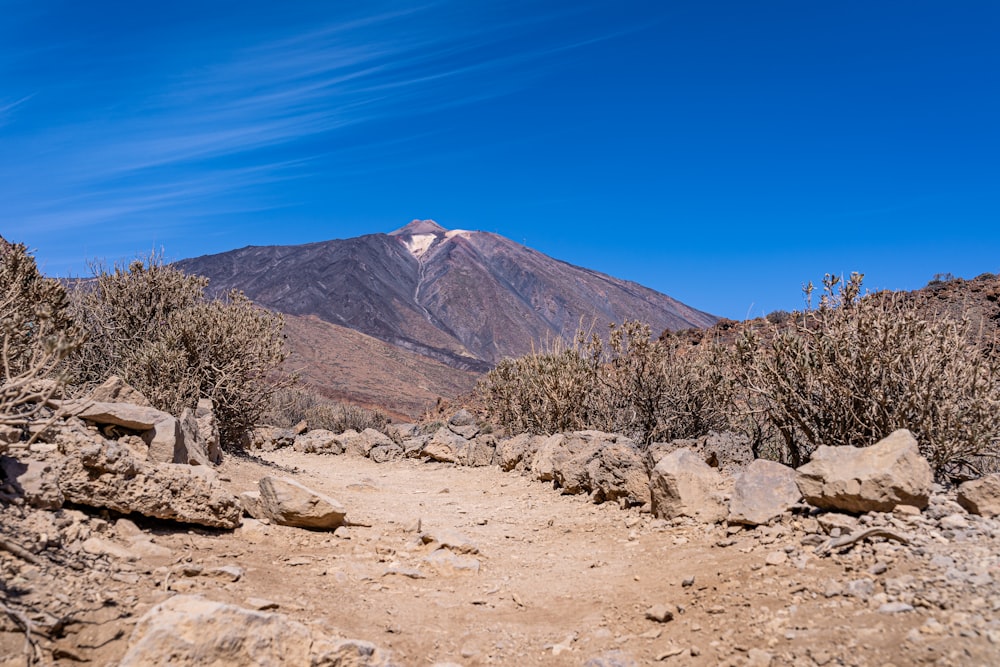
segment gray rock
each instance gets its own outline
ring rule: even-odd
[[[661,458],[650,475],[651,507],[653,514],[658,518],[670,519],[683,516],[693,517],[705,522],[722,522],[729,512],[722,492],[723,480],[718,471],[710,467],[695,453],[686,449],[679,449]]]
[[[491,465],[495,462],[496,452],[496,439],[493,435],[487,434],[485,435],[479,435],[469,441],[466,452],[467,453],[465,464],[471,467],[483,467]]]
[[[687,449],[697,454],[710,466],[728,474],[734,475],[740,472],[755,459],[753,451],[748,437],[742,434],[714,431],[700,438],[674,440],[668,443],[653,443],[647,449],[647,463],[651,471],[663,456],[679,449]]]
[[[665,623],[674,619],[674,610],[671,606],[663,604],[656,604],[645,611],[645,618],[659,623]]]
[[[214,402],[208,398],[201,398],[198,402],[195,410],[195,414],[198,426],[199,438],[211,462],[217,464],[221,462],[222,456],[220,433],[214,411]]]
[[[859,513],[872,511],[889,512],[899,504],[913,505],[922,509],[928,505],[933,477],[930,465],[920,454],[917,443],[910,432],[904,429],[897,431],[870,447],[864,448],[820,446],[814,453],[811,461],[798,469],[797,483],[806,501],[819,508]]]
[[[1000,473],[993,473],[977,480],[967,481],[960,485],[958,489],[957,500],[960,505],[970,513],[990,517],[1000,516]]]
[[[762,459],[757,459],[748,465],[745,470],[736,476],[729,508],[729,523],[752,525],[765,524],[784,514],[802,498],[796,483],[796,474],[795,470],[775,462]]]
[[[211,465],[210,459],[200,435],[199,426],[195,411],[185,407],[179,420],[181,437],[177,447],[175,447],[175,458],[174,463],[187,463],[191,465]]]
[[[467,410],[463,408],[454,414],[448,421],[449,425],[458,427],[475,425],[476,421],[475,417]]]
[[[140,392],[116,375],[112,375],[101,385],[96,388],[87,396],[88,400],[99,403],[125,403],[140,406],[151,407],[149,400]]]
[[[159,463],[187,463],[180,423],[175,417],[152,407],[125,403],[114,403],[85,400],[64,401],[61,406],[68,414],[98,425],[115,425],[141,433],[149,448],[148,453],[149,460]]]
[[[276,524],[315,529],[334,529],[343,523],[346,516],[346,510],[339,502],[325,495],[314,491],[292,479],[281,477],[264,477],[259,482],[261,509],[264,515]]]

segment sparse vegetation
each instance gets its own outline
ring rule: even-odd
[[[72,312],[88,338],[67,365],[73,383],[81,387],[93,386],[115,373],[144,394],[158,408],[176,414],[205,396],[214,400],[223,443],[232,446],[266,409],[277,386],[271,375],[284,358],[281,316],[254,306],[242,293],[232,292],[223,300],[209,300],[205,293],[207,279],[185,274],[154,256],[109,270],[98,265],[93,284],[80,285],[74,293]]]
[[[636,321],[626,321],[621,326],[612,326],[606,343],[601,337],[580,332],[571,345],[556,340],[547,350],[515,359],[504,360],[480,382],[477,390],[491,419],[512,432],[548,433],[590,428],[626,434],[643,443],[694,436],[725,425],[724,405],[727,385],[721,367],[713,363],[715,348],[687,346],[677,337],[651,340],[649,327]]]
[[[777,433],[783,458],[793,465],[801,464],[818,445],[867,446],[902,427],[915,433],[924,454],[940,474],[975,465],[984,457],[995,456],[1000,438],[1000,366],[994,356],[985,353],[985,340],[977,345],[966,320],[925,317],[911,302],[889,292],[862,295],[862,276],[854,273],[846,282],[827,274],[818,308],[810,308],[788,323],[746,330],[737,343],[733,358],[737,384],[747,391],[745,414],[765,418],[764,433]]]
[[[81,343],[81,335],[68,311],[68,299],[65,289],[56,281],[42,277],[33,258],[24,245],[11,243],[0,237],[0,342],[3,381],[0,385],[0,424],[22,425],[35,416],[49,398],[59,389],[61,378],[58,371],[60,362]]]
[[[268,410],[263,417],[266,422],[279,427],[291,427],[304,420],[310,429],[325,429],[338,434],[351,429],[360,432],[368,428],[387,433],[390,421],[383,411],[329,401],[301,388],[285,388],[275,392]]]
[[[481,382],[477,390],[491,419],[513,432],[548,433],[589,428],[624,433],[644,443],[702,435],[713,429],[738,431],[750,437],[755,454],[800,466],[819,445],[869,446],[898,428],[910,428],[939,475],[975,475],[994,467],[1000,447],[1000,363],[992,340],[985,340],[964,320],[928,316],[915,301],[897,293],[862,294],[862,275],[854,274],[846,281],[827,275],[818,307],[811,307],[812,285],[807,288],[807,308],[801,312],[764,318],[744,327],[735,344],[727,348],[709,341],[687,346],[679,336],[668,333],[651,342],[648,329],[633,321],[612,329],[607,343],[580,333],[572,345],[557,344],[542,352],[504,361]]]

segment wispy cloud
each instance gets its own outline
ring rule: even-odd
[[[6,157],[0,157],[0,194],[9,202],[0,220],[5,226],[54,233],[147,219],[153,214],[173,212],[196,218],[199,211],[264,210],[288,203],[269,186],[314,174],[319,161],[330,158],[330,140],[315,141],[369,123],[401,123],[410,118],[483,102],[518,91],[557,67],[554,56],[616,35],[612,32],[583,39],[517,42],[526,33],[565,17],[566,12],[454,22],[453,15],[464,3],[438,2],[416,7],[389,10],[276,33],[258,33],[240,48],[224,48],[209,42],[196,44],[201,53],[184,61],[186,67],[117,82],[114,62],[76,74],[67,62],[67,80],[50,82],[45,90],[0,103],[0,127],[16,112],[30,112],[33,102],[66,107],[9,144]],[[406,145],[406,133],[371,148],[390,160],[393,145]],[[100,105],[70,98],[81,90],[93,90]],[[375,169],[370,164],[351,166],[354,174]]]

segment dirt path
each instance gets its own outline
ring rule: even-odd
[[[877,560],[887,571],[872,576],[863,550],[822,559],[800,544],[799,522],[751,531],[683,522],[676,526],[611,504],[593,505],[581,496],[561,496],[548,485],[491,468],[466,468],[408,461],[380,465],[363,458],[313,456],[286,450],[268,455],[271,461],[294,471],[294,478],[343,502],[350,520],[372,526],[348,528],[346,538],[276,526],[249,524],[232,535],[193,541],[192,558],[221,563],[232,560],[247,569],[244,580],[226,587],[233,603],[252,596],[271,599],[298,620],[325,622],[335,634],[364,639],[392,650],[400,662],[413,665],[452,662],[468,665],[580,665],[593,658],[603,665],[650,664],[662,659],[671,664],[793,664],[997,664],[1000,649],[985,637],[906,639],[932,615],[929,610],[890,614],[877,612],[878,597],[827,595],[833,582],[921,575],[906,546],[879,544]],[[458,563],[433,565],[426,560],[436,546],[421,544],[420,533],[448,537],[448,531],[460,533],[479,553],[454,556]],[[252,489],[261,475],[276,471],[250,461],[231,459],[221,469],[238,488]],[[673,621],[659,622],[645,618],[647,609],[664,604],[674,611]]]
[[[661,521],[639,511],[560,494],[549,485],[493,467],[472,468],[408,460],[380,465],[365,458],[303,454],[285,449],[256,460],[228,457],[218,472],[233,492],[254,489],[262,475],[286,475],[345,504],[352,525],[329,534],[249,521],[235,532],[211,531],[135,518],[145,540],[139,560],[101,556],[101,569],[68,571],[73,580],[43,581],[38,569],[0,552],[7,592],[26,591],[24,600],[58,610],[89,607],[59,644],[57,664],[113,664],[124,654],[134,622],[153,605],[177,593],[197,593],[214,600],[283,613],[329,636],[365,640],[390,651],[397,664],[632,666],[636,665],[1000,665],[1000,524],[975,517],[882,516],[915,538],[910,546],[877,539],[821,559],[813,551],[824,537],[815,518],[792,516],[777,525],[755,529]],[[68,510],[66,531],[83,531],[135,551],[135,524],[119,517]],[[0,632],[0,666],[24,665],[18,631]],[[38,535],[53,532],[44,511],[24,525]],[[671,620],[646,618],[649,611],[673,613]],[[937,516],[952,511],[944,499]]]

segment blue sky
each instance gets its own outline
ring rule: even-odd
[[[29,244],[49,275],[87,274],[87,260],[128,258],[155,248],[174,260],[254,244],[292,244],[394,230],[415,218],[433,218],[445,227],[494,231],[560,259],[646,284],[711,313],[737,318],[801,306],[800,284],[829,272],[863,271],[871,288],[914,289],[942,271],[969,278],[1000,266],[1000,2],[834,1],[444,0],[437,2],[328,1],[68,2],[0,0],[0,235]]]

